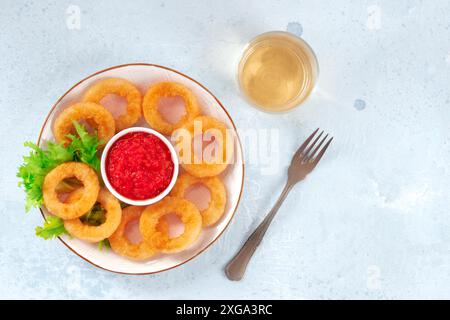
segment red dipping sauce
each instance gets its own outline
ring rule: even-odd
[[[133,200],[146,200],[156,197],[168,187],[172,179],[174,171],[174,164],[172,160],[170,151],[166,144],[159,138],[151,133],[143,132],[131,132],[124,135],[114,142],[110,148],[106,158],[105,167],[106,174],[110,184],[118,193],[127,198]]]

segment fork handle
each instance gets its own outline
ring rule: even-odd
[[[248,264],[250,260],[263,238],[275,215],[291,189],[293,184],[288,181],[277,201],[273,207],[264,219],[250,236],[240,250],[234,257],[227,265],[225,269],[225,273],[228,279],[235,281],[241,280],[244,274]]]

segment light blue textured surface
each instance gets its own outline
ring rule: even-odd
[[[151,1],[75,1],[23,1],[3,0],[0,15],[0,103],[3,120],[1,127],[0,234],[0,298],[331,298],[450,298],[450,202],[448,192],[450,185],[450,90],[450,1]],[[34,227],[42,221],[37,209],[26,215],[23,209],[23,193],[17,188],[16,169],[24,152],[22,141],[36,139],[46,113],[59,96],[80,79],[100,69],[127,62],[150,62],[178,69],[205,84],[226,106],[239,128],[279,129],[280,142],[271,157],[278,165],[273,173],[254,163],[247,166],[244,197],[233,222],[220,240],[204,254],[180,268],[154,276],[120,276],[96,269],[73,254],[57,241],[44,241],[34,236]],[[270,115],[249,107],[236,90],[235,67],[241,51],[247,40],[267,30],[286,30],[303,36],[316,51],[320,64],[320,82],[314,96],[303,106],[288,114]],[[318,125],[332,133],[336,140],[317,170],[291,193],[255,256],[243,282],[228,282],[222,271],[224,265],[272,205],[283,185],[288,160],[298,144]],[[79,8],[81,18],[79,27],[73,18]]]

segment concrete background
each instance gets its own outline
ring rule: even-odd
[[[166,1],[28,1],[2,0],[0,15],[0,104],[3,120],[1,127],[0,236],[0,298],[147,298],[151,299],[242,298],[450,298],[450,221],[449,216],[450,100],[450,1]],[[233,222],[220,240],[204,254],[180,268],[154,276],[120,276],[96,269],[73,254],[57,241],[45,241],[34,236],[34,227],[42,222],[38,211],[24,212],[24,194],[17,186],[16,170],[25,151],[22,142],[35,139],[49,107],[74,83],[93,72],[110,66],[130,62],[146,62],[160,64],[182,71],[206,85],[225,105],[239,128],[250,128],[273,133],[274,143],[269,151],[262,136],[259,163],[248,162],[244,196]],[[320,80],[317,90],[308,102],[288,114],[269,115],[250,107],[238,92],[235,80],[236,65],[244,44],[257,34],[271,30],[287,30],[303,37],[316,51],[320,65]],[[312,130],[319,126],[334,135],[335,141],[316,171],[295,188],[283,206],[252,262],[244,280],[238,283],[227,281],[222,268],[270,208],[284,184],[286,167],[294,150]]]

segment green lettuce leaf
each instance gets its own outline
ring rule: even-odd
[[[97,134],[89,134],[83,125],[77,122],[73,122],[76,131],[76,135],[71,134],[67,136],[72,140],[67,148],[62,144],[51,142],[47,142],[47,147],[44,149],[31,142],[25,142],[23,145],[31,149],[29,155],[23,157],[23,161],[18,170],[17,175],[20,179],[19,186],[23,188],[26,194],[25,208],[27,212],[33,207],[37,207],[41,206],[43,202],[42,187],[46,174],[57,166],[65,162],[72,161],[78,161],[88,164],[98,172],[100,168],[100,161],[97,155],[98,148],[101,143],[98,138]]]
[[[106,221],[106,210],[102,207],[100,203],[97,202],[91,209],[88,213],[84,214],[80,219],[82,222],[88,225],[94,226],[98,226],[102,224]]]
[[[101,143],[96,133],[91,135],[86,131],[85,127],[78,123],[74,121],[74,126],[76,130],[77,135],[68,134],[68,138],[72,141],[67,149],[72,153],[74,161],[82,162],[87,164],[94,168],[98,172],[100,169],[100,161],[97,155],[98,148]]]
[[[31,142],[27,142],[23,145],[31,149],[29,155],[23,157],[23,163],[19,168],[17,175],[21,180],[19,184],[24,190],[26,194],[26,202],[25,207],[27,212],[33,207],[37,207],[41,205],[43,200],[42,193],[42,185],[45,177],[48,172],[61,163],[72,160],[72,155],[61,145],[54,143],[48,143],[48,148],[44,150],[40,148],[35,144]]]
[[[59,236],[67,233],[66,229],[64,227],[64,223],[62,219],[58,217],[54,216],[47,216],[43,226],[39,226],[35,228],[36,236],[41,237],[46,240],[48,239],[52,239]]]
[[[98,248],[101,252],[104,248],[105,249],[109,250],[111,248],[109,240],[107,238],[102,240],[98,243]]]

